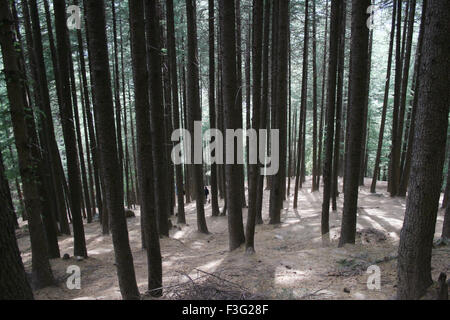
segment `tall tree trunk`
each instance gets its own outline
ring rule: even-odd
[[[120,289],[123,299],[129,300],[134,299],[139,299],[140,295],[137,286],[132,255],[129,243],[128,232],[123,203],[123,189],[120,171],[114,125],[114,110],[112,93],[110,85],[111,81],[106,33],[106,25],[104,1],[87,1],[87,15],[91,64],[96,67],[92,70],[95,104],[97,109],[96,116],[98,141],[102,166],[101,168],[105,189],[107,210],[111,220],[111,230]]]
[[[187,24],[187,39],[188,54],[187,69],[187,98],[189,124],[189,131],[191,132],[192,140],[192,149],[194,152],[194,140],[197,139],[194,135],[194,126],[195,122],[201,122],[202,118],[199,95],[199,74],[198,55],[197,36],[196,5],[195,0],[186,0]],[[203,166],[200,164],[195,164],[190,167],[192,167],[196,201],[198,231],[202,233],[208,233],[208,229],[206,223],[204,208],[204,203],[205,199],[204,195],[203,176]],[[202,150],[197,151],[202,153]]]
[[[26,209],[29,214],[28,224],[30,233],[32,260],[33,281],[36,288],[41,288],[52,285],[54,281],[48,258],[48,249],[41,217],[44,213],[44,209],[40,198],[39,189],[39,176],[35,169],[37,164],[35,155],[38,144],[37,140],[30,139],[33,135],[26,119],[29,115],[26,110],[30,108],[29,103],[25,99],[24,87],[22,85],[24,79],[24,75],[20,70],[19,64],[20,54],[16,49],[17,43],[14,31],[14,23],[8,2],[2,1],[0,4],[0,20],[3,26],[0,29],[0,44],[2,52],[4,71],[12,123],[19,161],[19,165],[20,173],[22,178],[25,198]],[[14,251],[13,246],[8,248]],[[4,216],[3,211],[1,216]]]
[[[66,12],[65,1],[54,1],[55,21],[57,40],[57,49],[61,87],[61,100],[62,104],[60,108],[62,126],[67,158],[67,165],[70,195],[71,211],[73,221],[74,241],[74,256],[87,257],[87,253],[80,202],[82,189],[78,164],[78,154],[76,144],[76,139],[72,106],[70,91],[70,85],[69,62],[68,58],[69,52],[67,37]]]
[[[139,188],[141,192],[141,197],[140,201],[146,242],[148,266],[148,286],[152,295],[157,296],[162,294],[161,290],[157,290],[162,287],[162,260],[160,248],[154,197],[152,140],[147,138],[151,135],[150,114],[150,109],[148,93],[148,79],[145,37],[144,6],[142,0],[129,2],[132,54],[135,96],[137,148],[137,159]]]
[[[262,87],[261,100],[260,125],[260,129],[267,129],[267,122],[269,106],[269,55],[270,33],[271,1],[265,1],[264,8],[264,19],[263,42],[262,65]],[[262,211],[262,204],[264,196],[264,177],[261,173],[258,178],[256,201],[256,224],[263,224]],[[266,144],[262,154],[266,154],[267,145]],[[264,165],[262,164],[260,169],[264,169]]]
[[[174,22],[174,15],[173,0],[166,1],[167,29],[168,51],[170,61],[169,65],[171,76],[172,99],[173,107],[173,118],[174,130],[180,129],[180,119],[179,104],[178,83],[177,60],[176,52]],[[177,215],[178,219],[178,223],[182,224],[186,223],[184,207],[184,190],[182,166],[180,165],[175,166],[176,174],[177,205],[178,213]],[[213,206],[214,204],[214,190],[212,190],[213,198]],[[214,20],[212,22],[214,25]]]
[[[163,187],[168,185],[168,166],[166,157],[165,142],[164,113],[163,94],[161,68],[160,36],[159,11],[157,8],[157,0],[147,0],[145,3],[145,8],[147,27],[147,35],[148,67],[149,73],[148,82],[149,86],[151,125],[151,133],[153,152],[154,180],[154,187],[156,203],[156,210],[158,218],[159,235],[169,237],[169,226],[168,222],[170,209],[169,197],[167,188]]]
[[[262,53],[263,17],[263,3],[257,0],[253,0],[253,42],[252,46],[253,66],[253,108],[252,129],[258,131],[260,126],[261,98]],[[248,215],[246,229],[246,249],[247,253],[254,253],[254,237],[257,212],[257,200],[258,178],[261,174],[259,164],[252,164],[249,166],[248,211]],[[259,134],[257,138],[261,138]]]
[[[77,30],[77,36],[78,50],[80,61],[80,71],[82,76],[82,80],[84,96],[83,97],[85,102],[84,109],[86,115],[87,127],[87,131],[89,138],[90,151],[92,158],[92,164],[94,176],[95,191],[96,203],[100,218],[103,214],[102,192],[100,183],[99,172],[99,167],[98,152],[96,134],[94,130],[94,122],[91,110],[91,106],[89,94],[87,77],[86,64],[84,55],[83,40],[81,30]],[[75,0],[74,3],[77,4],[79,0]]]
[[[318,139],[318,99],[318,90],[317,83],[318,79],[317,64],[317,33],[316,0],[313,0],[313,10],[312,23],[313,27],[312,36],[313,51],[312,55],[313,76],[313,133],[312,142],[313,146],[312,163],[312,192],[318,191],[317,178],[318,172],[317,167]]]
[[[217,126],[216,121],[216,111],[215,88],[215,25],[214,4],[214,0],[209,0],[208,2],[209,24],[208,22],[209,42],[209,105],[210,129],[216,129]],[[211,196],[212,216],[220,216],[220,211],[218,201],[217,167],[217,163],[211,163]],[[215,154],[211,155],[215,157]]]
[[[300,111],[301,113],[301,120],[299,124],[299,149],[302,155],[303,156],[297,158],[297,172],[295,184],[294,198],[294,202],[293,206],[295,210],[298,206],[298,191],[301,184],[302,174],[303,170],[302,169],[304,150],[303,140],[304,132],[304,127],[303,123],[307,120],[303,117],[305,117],[306,113],[308,93],[308,75],[309,39],[309,0],[305,0],[305,12],[304,35],[303,62],[302,65],[302,76],[301,99]]]
[[[345,44],[347,8],[347,4],[346,0],[343,0],[341,8],[341,20],[338,55],[337,87],[336,108],[336,128],[335,132],[334,145],[332,183],[332,189],[331,193],[332,201],[332,210],[337,212],[337,198],[339,195],[339,187],[338,174],[341,151],[341,129],[343,126],[342,121],[343,99],[344,84],[345,50]]]
[[[51,136],[54,140],[54,134],[49,131],[53,129],[53,123],[51,123],[51,114],[46,77],[41,74],[46,71],[42,54],[42,44],[40,34],[36,35],[32,30],[28,5],[26,1],[22,1],[23,15],[24,15],[26,36],[28,50],[36,105],[39,109],[39,114],[44,114],[44,117],[36,117],[37,122],[37,126],[30,131],[34,132],[37,131],[41,145],[40,151],[38,156],[41,160],[39,167],[40,175],[42,186],[40,190],[44,208],[48,208],[42,217],[44,225],[50,258],[60,258],[60,253],[57,238],[57,229],[56,218],[59,209],[58,202],[52,200],[53,195],[57,193],[56,188],[59,184],[55,180],[53,156],[51,146]],[[40,31],[39,20],[36,20],[37,13],[37,9],[32,11],[33,19],[33,25]],[[30,123],[34,126],[34,122],[29,119]],[[43,78],[46,84],[42,83]],[[30,115],[34,112],[30,110]],[[62,191],[61,187],[58,191]]]
[[[272,186],[270,196],[270,205],[269,210],[270,220],[270,224],[279,224],[281,221],[281,211],[283,208],[283,192],[286,181],[286,142],[287,138],[286,127],[286,122],[288,86],[287,80],[288,74],[288,36],[289,14],[289,1],[278,1],[279,9],[273,12],[278,12],[278,24],[276,29],[278,30],[277,49],[277,58],[278,62],[277,67],[276,90],[276,105],[272,106],[277,108],[275,115],[275,129],[279,129],[279,146],[271,145],[271,153],[277,152],[279,147],[279,170],[272,178]]]
[[[223,0],[219,0],[219,9],[222,17],[221,36],[221,46],[223,61],[223,93],[224,101],[225,129],[237,129],[241,127],[240,118],[237,114],[240,108],[236,105],[235,101],[238,91],[237,85],[236,64],[236,49],[235,6],[234,1]],[[245,241],[244,230],[242,216],[242,198],[240,193],[241,183],[240,177],[241,173],[241,166],[232,164],[225,164],[226,178],[226,188],[228,211],[229,249],[232,251],[240,247]],[[236,154],[236,149],[234,146],[234,154]],[[232,160],[236,161],[236,157]]]
[[[371,3],[371,0],[353,0],[352,5],[352,25],[351,48],[351,68],[350,81],[351,85],[349,101],[348,118],[348,152],[346,162],[344,194],[344,208],[339,246],[343,246],[348,243],[355,244],[359,179],[361,160],[361,146],[363,141],[365,103],[368,94],[367,90],[369,78],[368,72],[369,64],[369,30],[366,26],[367,16],[367,9]]]
[[[395,80],[394,103],[393,111],[392,138],[390,173],[390,180],[389,187],[391,196],[393,197],[397,196],[399,180],[400,180],[400,175],[398,166],[400,159],[400,150],[401,144],[398,140],[398,127],[401,96],[402,67],[401,42],[401,28],[402,6],[402,1],[398,0],[397,3],[397,27],[396,50]]]
[[[325,139],[325,158],[323,170],[324,188],[323,194],[322,215],[321,227],[322,235],[329,234],[329,219],[330,201],[332,182],[332,170],[333,148],[334,126],[335,108],[336,86],[337,63],[338,57],[338,51],[339,33],[341,20],[340,9],[342,4],[341,1],[333,1],[331,7],[330,43],[328,77],[327,109]]]
[[[242,106],[243,102],[243,92],[242,59],[242,41],[241,18],[241,0],[234,0],[235,2],[236,39],[236,64],[237,84],[238,92],[237,90],[236,100],[237,108],[238,106],[236,117],[238,117],[241,124],[238,128],[243,128],[243,110]],[[240,194],[242,198],[242,207],[245,208],[246,207],[245,188],[245,182],[244,167],[243,165],[239,165],[241,169],[240,172]]]
[[[385,128],[387,114],[387,110],[389,98],[389,94],[391,77],[392,63],[393,49],[395,33],[395,24],[397,12],[397,7],[394,3],[393,7],[392,20],[392,25],[391,29],[389,51],[388,55],[387,72],[385,89],[380,128],[379,133],[379,137],[376,157],[375,162],[374,170],[371,187],[371,193],[376,193],[376,188],[380,171],[380,167]]]
[[[442,172],[444,166],[450,96],[442,93],[447,92],[450,85],[450,62],[446,54],[450,49],[450,7],[442,1],[427,1],[425,11],[423,42],[421,49],[421,60],[418,78],[419,82],[417,114],[409,188],[405,218],[400,237],[398,267],[398,285],[397,298],[402,299],[417,299],[421,297],[432,283],[431,266],[431,257],[441,190]]]
[[[399,146],[403,145],[402,144],[402,139],[404,134],[403,130],[404,126],[404,119],[406,107],[407,97],[407,93],[409,81],[409,76],[410,64],[412,48],[412,43],[414,31],[414,23],[416,7],[416,0],[410,0],[409,17],[407,38],[406,43],[406,51],[404,59],[403,71],[402,75],[403,77],[401,87],[401,94],[400,111],[397,138],[399,142]],[[405,197],[406,195],[406,189],[404,186],[402,179],[400,179],[398,189],[398,196]],[[403,164],[401,160],[398,167],[400,178],[402,178],[402,174],[404,165]],[[406,129],[405,134],[405,140],[407,140],[408,131]]]
[[[321,107],[319,123],[319,141],[317,167],[318,165],[317,176],[317,180],[316,184],[319,191],[320,187],[320,181],[322,170],[323,138],[324,134],[323,133],[325,106],[326,80],[327,71],[328,41],[328,21],[329,11],[328,0],[326,0],[326,6],[325,31],[324,52],[322,68],[323,69],[322,76],[322,82],[321,103]]]

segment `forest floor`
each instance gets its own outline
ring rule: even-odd
[[[378,183],[378,194],[371,195],[367,187],[360,189],[358,217],[358,233],[357,244],[338,248],[343,200],[343,196],[338,200],[338,212],[330,212],[330,241],[323,240],[320,233],[322,194],[310,192],[310,179],[299,193],[299,210],[293,210],[293,182],[291,186],[291,197],[282,213],[282,224],[277,226],[265,225],[257,227],[255,238],[256,255],[247,256],[243,247],[230,253],[228,247],[227,217],[211,218],[211,205],[207,205],[206,210],[209,235],[199,234],[196,230],[195,202],[186,206],[187,226],[175,226],[168,238],[160,240],[163,259],[163,281],[165,289],[164,299],[233,299],[241,298],[290,299],[393,299],[396,291],[396,271],[398,242],[405,211],[405,199],[389,197],[386,191],[386,183]],[[99,223],[85,224],[85,229],[89,258],[83,261],[56,259],[50,262],[59,285],[34,292],[37,299],[121,299],[118,283],[111,237],[102,236]],[[146,253],[141,247],[139,210],[135,210],[136,217],[128,220],[129,234],[138,284],[141,294],[147,291],[147,262]],[[436,282],[440,272],[450,273],[450,247],[435,247],[432,258],[433,278]],[[66,285],[67,269],[71,265],[78,265],[81,269],[81,290],[69,290]],[[368,277],[367,268],[376,264],[381,270],[381,290],[369,290],[367,284]],[[29,238],[22,233],[18,240],[26,270],[31,273],[31,255]],[[61,254],[73,254],[73,241],[71,237],[64,237],[59,240]],[[437,223],[435,239],[439,238],[442,228],[444,211],[440,209]],[[263,216],[267,224],[269,202],[269,192],[265,191]],[[244,209],[244,223],[247,210]]]

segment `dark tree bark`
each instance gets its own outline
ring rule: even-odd
[[[151,132],[153,152],[154,180],[154,187],[156,203],[156,209],[158,220],[158,228],[160,236],[169,236],[169,226],[168,222],[170,209],[170,204],[168,192],[168,188],[162,187],[168,185],[168,166],[166,157],[165,142],[164,112],[161,61],[159,11],[157,8],[157,0],[147,0],[145,4],[146,22],[148,59],[147,60],[149,73],[148,74],[149,93],[150,99]]]
[[[169,62],[169,68],[171,76],[172,101],[173,105],[173,112],[172,114],[173,118],[174,130],[180,129],[180,119],[179,104],[178,83],[177,61],[176,52],[176,43],[174,27],[174,15],[173,0],[167,0],[166,5],[167,31],[168,52],[170,61]],[[179,225],[186,223],[184,207],[184,190],[182,166],[180,165],[175,166],[176,173],[177,207],[178,211],[177,216]],[[214,190],[212,190],[213,198],[212,198],[214,206]],[[214,20],[212,22],[214,25]]]
[[[76,89],[75,74],[72,57],[72,55],[70,52],[69,57],[70,71],[71,85],[71,89],[73,105],[73,109],[75,122],[75,126],[79,159],[80,166],[81,170],[81,175],[82,187],[84,203],[84,207],[87,217],[87,222],[90,223],[92,222],[92,211],[88,183],[86,166],[84,158],[84,153],[82,141],[81,130],[79,115],[78,102]]]
[[[39,78],[38,81],[40,102],[39,105],[41,110],[45,116],[42,119],[42,134],[44,138],[42,142],[45,147],[44,153],[48,162],[46,166],[50,178],[48,184],[51,197],[55,197],[55,201],[52,201],[55,209],[53,220],[58,216],[63,233],[69,233],[67,229],[68,228],[66,214],[66,208],[64,202],[64,193],[58,170],[58,164],[61,160],[57,148],[55,137],[50,104],[49,92],[43,53],[39,16],[36,0],[30,0],[30,14],[33,26],[33,44],[37,73]],[[59,257],[59,250],[56,243],[56,247],[54,244],[51,256],[55,257]]]
[[[321,107],[319,123],[319,141],[318,154],[317,165],[318,169],[317,171],[316,184],[319,191],[320,187],[320,180],[322,171],[323,137],[324,115],[326,84],[327,67],[328,45],[328,22],[329,10],[328,1],[326,1],[326,10],[325,8],[326,14],[325,23],[324,52],[322,68],[323,68],[322,75],[322,82],[321,103]]]
[[[57,210],[56,203],[50,199],[50,194],[56,194],[53,183],[54,182],[50,164],[52,162],[51,157],[49,141],[48,122],[40,116],[36,116],[36,124],[32,117],[42,113],[46,115],[43,96],[41,88],[39,75],[42,61],[38,61],[37,50],[34,49],[34,39],[32,30],[28,5],[26,1],[22,1],[22,5],[24,20],[26,36],[27,49],[29,53],[29,61],[31,72],[32,87],[34,95],[35,106],[39,108],[39,112],[35,114],[35,110],[28,110],[30,118],[26,119],[33,135],[37,133],[36,139],[37,141],[39,136],[40,147],[36,154],[36,159],[39,159],[39,165],[38,169],[42,186],[39,190],[42,200],[43,207],[47,209],[42,217],[48,245],[49,254],[49,258],[59,258],[60,254],[57,239],[57,228],[55,216],[57,215]],[[22,72],[25,71],[25,64],[23,55],[21,53],[21,59],[23,62]]]
[[[236,55],[235,8],[234,1],[223,0],[219,0],[219,9],[222,17],[221,36],[221,51],[223,59],[223,93],[224,101],[225,129],[237,129],[241,127],[240,119],[237,115],[239,107],[235,102],[237,94]],[[240,247],[245,241],[244,230],[242,216],[242,200],[240,192],[240,182],[241,168],[239,165],[225,164],[226,178],[226,188],[228,212],[229,246],[231,251]]]
[[[393,110],[392,139],[390,171],[390,177],[389,190],[392,197],[397,196],[399,180],[400,180],[400,174],[398,166],[400,159],[400,150],[401,144],[398,140],[398,127],[401,97],[402,66],[401,43],[401,27],[402,5],[402,1],[399,0],[396,2],[397,6],[397,27],[396,50],[395,79],[394,104]]]
[[[13,209],[10,205],[1,205],[0,208],[0,300],[33,300],[33,294],[30,286],[28,282],[15,236],[15,223],[17,223]],[[4,170],[2,155],[0,154],[0,203],[8,203],[10,198],[10,192]]]
[[[333,1],[331,7],[330,43],[328,75],[327,109],[325,139],[325,156],[323,170],[324,185],[322,211],[322,220],[321,225],[322,235],[329,234],[329,217],[332,176],[333,143],[334,131],[335,104],[336,90],[336,84],[337,64],[338,52],[339,32],[341,20],[340,9],[342,5],[342,1]]]
[[[145,30],[143,0],[129,2],[131,37],[134,81],[135,87],[136,113],[137,155],[139,189],[141,190],[141,197],[140,201],[146,242],[148,266],[148,286],[153,296],[159,296],[163,293],[157,289],[162,287],[162,259],[160,250],[159,237],[157,229],[157,221],[153,193],[154,189],[153,180],[153,160],[151,140],[147,138],[151,136],[150,121],[150,109],[148,93],[148,77],[146,61]]]
[[[243,115],[242,117],[243,110],[242,106],[243,102],[243,87],[242,64],[242,45],[241,10],[241,0],[234,0],[235,4],[236,38],[236,63],[237,85],[238,91],[236,97],[236,102],[238,109],[238,114],[235,116],[240,118],[239,120],[241,124],[238,128],[243,128]],[[239,165],[241,169],[240,176],[240,194],[242,198],[242,207],[244,208],[248,205],[246,204],[245,191],[245,182],[244,165]]]
[[[113,31],[114,70],[114,92],[115,112],[116,130],[116,134],[118,150],[118,157],[120,170],[119,174],[120,174],[123,187],[123,179],[124,181],[123,173],[124,163],[123,165],[124,154],[123,150],[122,127],[122,123],[121,119],[122,109],[120,98],[120,82],[118,54],[118,41],[117,30],[116,15],[115,0],[111,0]]]
[[[14,23],[8,2],[2,1],[0,4],[0,20],[2,24],[2,28],[0,28],[0,44],[2,52],[3,64],[9,102],[11,117],[19,161],[19,168],[23,183],[26,209],[29,214],[28,221],[31,242],[33,281],[36,288],[41,288],[52,285],[54,282],[52,273],[48,259],[48,249],[41,217],[44,213],[39,191],[40,185],[39,176],[35,169],[37,165],[36,160],[38,141],[32,137],[37,135],[32,133],[26,119],[29,115],[27,111],[30,107],[25,97],[24,88],[22,84],[24,79],[24,75],[20,70],[19,62],[20,54],[16,49],[18,45],[14,31]],[[14,247],[9,248],[14,251]],[[3,211],[1,216],[4,216]]]
[[[194,122],[201,121],[202,119],[202,114],[200,105],[199,88],[199,74],[198,55],[197,36],[196,5],[195,0],[186,0],[187,24],[187,33],[188,37],[187,46],[188,57],[187,66],[187,97],[189,128],[192,139],[192,150],[194,150]],[[192,167],[196,201],[198,231],[202,233],[208,233],[208,229],[206,223],[204,208],[204,203],[205,199],[204,195],[203,176],[203,165],[195,164],[190,167]],[[233,68],[235,71],[235,65]]]
[[[313,146],[312,173],[312,192],[318,191],[319,187],[317,184],[317,178],[318,172],[317,168],[318,164],[317,162],[318,144],[318,108],[318,90],[317,83],[318,79],[317,64],[317,33],[316,0],[313,0],[312,19],[312,39],[313,51],[312,55],[313,78],[313,133],[312,142]]]
[[[83,97],[85,102],[84,103],[84,111],[86,115],[87,128],[89,139],[90,152],[92,156],[92,164],[94,177],[95,191],[95,196],[97,208],[99,213],[99,217],[101,217],[103,213],[102,193],[101,188],[99,174],[99,167],[98,152],[96,135],[94,129],[94,122],[91,110],[91,106],[89,94],[87,77],[86,64],[84,55],[83,40],[81,30],[77,30],[77,36],[78,50],[80,61],[80,72],[82,76],[83,91],[84,93]],[[78,0],[74,1],[74,3],[77,4]]]
[[[407,97],[407,93],[409,81],[409,76],[410,64],[412,48],[412,43],[414,32],[414,23],[416,7],[416,0],[410,0],[409,17],[407,38],[406,43],[406,52],[404,57],[403,76],[401,87],[401,94],[400,111],[398,129],[397,135],[398,135],[399,146],[402,145],[402,140],[404,134],[405,136],[405,141],[403,144],[405,147],[408,134],[408,130],[403,131],[404,125],[404,119],[406,107]],[[406,197],[406,188],[403,179],[404,161],[400,161],[398,168],[400,177],[398,189],[398,196],[402,197]],[[407,155],[404,153],[402,153],[402,158]]]
[[[306,121],[305,117],[306,113],[308,93],[308,75],[309,39],[309,0],[305,0],[305,12],[304,35],[303,62],[302,65],[302,77],[301,100],[300,110],[301,114],[301,120],[299,126],[299,142],[298,147],[302,155],[302,156],[297,158],[297,171],[295,185],[294,198],[294,202],[293,206],[295,210],[298,206],[298,191],[301,184],[302,174],[303,170],[302,170],[304,150],[303,138],[304,134],[304,127],[303,123]]]
[[[106,25],[104,1],[87,1],[87,17],[89,37],[90,58],[92,67],[93,83],[96,113],[97,131],[101,161],[102,165],[101,170],[105,186],[106,202],[107,210],[111,220],[111,230],[120,289],[123,299],[128,300],[139,299],[140,295],[137,286],[132,255],[129,243],[128,232],[123,203],[123,188],[120,173],[114,125],[114,112],[110,73],[106,33]]]
[[[209,24],[208,22],[209,42],[209,106],[210,128],[215,129],[217,128],[216,119],[216,110],[215,87],[215,25],[214,4],[214,0],[209,0],[208,2]],[[211,196],[212,216],[220,216],[220,211],[218,201],[217,167],[216,162],[211,165]]]
[[[339,247],[348,243],[355,244],[359,179],[361,160],[361,146],[363,142],[364,118],[365,103],[368,94],[367,90],[369,61],[368,45],[369,47],[369,30],[366,25],[367,17],[367,9],[371,3],[371,0],[353,0],[352,5],[352,27],[351,50],[351,71],[350,78],[351,85],[349,101],[348,118],[348,152],[346,162],[344,194],[344,207]]]
[[[380,167],[381,161],[382,151],[384,136],[386,120],[389,95],[391,77],[392,63],[393,49],[395,33],[395,24],[397,12],[397,7],[394,2],[393,8],[392,19],[392,25],[391,29],[389,50],[388,57],[387,70],[386,83],[382,110],[381,125],[380,123],[379,137],[377,151],[371,188],[371,193],[376,193],[376,187],[380,171]]]
[[[14,207],[12,199],[10,186],[8,180],[6,176],[6,172],[2,154],[0,153],[0,188],[2,188],[2,193],[0,196],[3,198],[2,203],[6,204],[4,206],[6,211],[5,212],[11,215],[13,223],[15,229],[19,229],[19,224],[18,224],[16,212]]]
[[[252,46],[253,66],[253,109],[252,128],[258,131],[260,126],[261,98],[262,53],[263,29],[263,3],[258,0],[253,0],[253,42]],[[246,249],[247,253],[254,253],[254,237],[257,212],[257,200],[258,178],[261,174],[259,164],[250,164],[249,169],[248,208],[248,214],[246,230]]]
[[[260,129],[267,129],[267,122],[269,106],[269,55],[270,33],[271,1],[265,1],[264,8],[264,19],[263,42],[262,65],[262,91],[260,119]],[[256,224],[263,224],[262,211],[262,205],[264,194],[264,176],[260,174],[258,177],[257,196],[256,205],[257,209],[256,218]],[[261,165],[261,169],[263,169],[263,165]]]
[[[73,221],[74,241],[74,256],[87,257],[87,253],[80,202],[82,189],[78,164],[78,154],[76,144],[76,138],[74,124],[74,120],[70,92],[70,85],[69,62],[68,58],[69,52],[67,37],[66,12],[65,1],[54,0],[55,21],[57,40],[57,50],[60,80],[61,82],[61,99],[62,105],[60,106],[61,120],[66,151],[70,197],[71,211]]]
[[[450,50],[450,8],[444,1],[426,1],[423,41],[420,60],[417,115],[413,149],[413,154],[405,219],[400,237],[398,265],[398,299],[417,299],[421,297],[432,283],[431,266],[431,259],[438,207],[441,190],[442,174],[444,163],[450,101],[448,91],[450,84],[450,62],[447,54]]]
[[[337,212],[337,199],[339,195],[339,186],[338,175],[341,150],[341,130],[343,126],[342,120],[344,81],[345,53],[345,44],[347,8],[347,1],[343,0],[341,8],[341,19],[338,55],[337,93],[336,102],[336,128],[335,132],[334,145],[332,183],[332,189],[331,193],[332,201],[332,210]]]

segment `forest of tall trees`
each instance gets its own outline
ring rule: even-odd
[[[450,143],[449,118],[450,96],[450,6],[446,0],[23,0],[0,0],[0,300],[57,299],[227,299],[400,299],[449,299],[446,275],[450,273]],[[383,279],[376,290],[367,281],[368,270],[379,270]],[[81,278],[81,287],[70,286]]]

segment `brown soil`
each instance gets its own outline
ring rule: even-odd
[[[256,254],[252,256],[246,255],[243,248],[230,253],[228,249],[227,217],[210,218],[211,208],[209,204],[206,208],[209,236],[196,232],[195,203],[186,205],[188,225],[179,227],[175,226],[169,238],[161,240],[163,260],[165,299],[174,298],[173,292],[184,283],[194,283],[206,278],[215,279],[258,297],[270,299],[390,299],[395,296],[397,248],[405,210],[405,199],[390,198],[386,191],[386,183],[379,183],[378,195],[371,195],[366,188],[361,188],[358,215],[358,244],[337,249],[343,201],[342,194],[339,200],[339,210],[330,214],[330,239],[323,239],[320,233],[321,193],[310,193],[309,180],[299,196],[299,210],[292,210],[292,195],[282,214],[282,224],[278,226],[265,225],[256,227]],[[36,299],[120,299],[111,238],[102,236],[99,223],[85,224],[89,259],[78,262],[73,258],[69,260],[56,259],[50,262],[59,285],[34,292]],[[128,219],[129,234],[139,289],[143,294],[147,289],[147,264],[145,251],[141,247],[139,210],[135,210],[136,217]],[[437,280],[440,272],[450,273],[450,247],[439,247],[432,251],[433,278]],[[81,290],[70,290],[66,288],[67,268],[71,265],[78,265],[81,269]],[[367,288],[367,267],[377,264],[381,269],[381,291],[372,291]],[[31,257],[29,237],[23,235],[23,229],[18,240],[26,270],[31,272]],[[73,253],[73,241],[71,237],[64,237],[59,240],[61,255]],[[437,222],[436,240],[441,233],[444,213],[441,209]],[[268,191],[266,191],[264,202],[264,218],[268,215]]]

